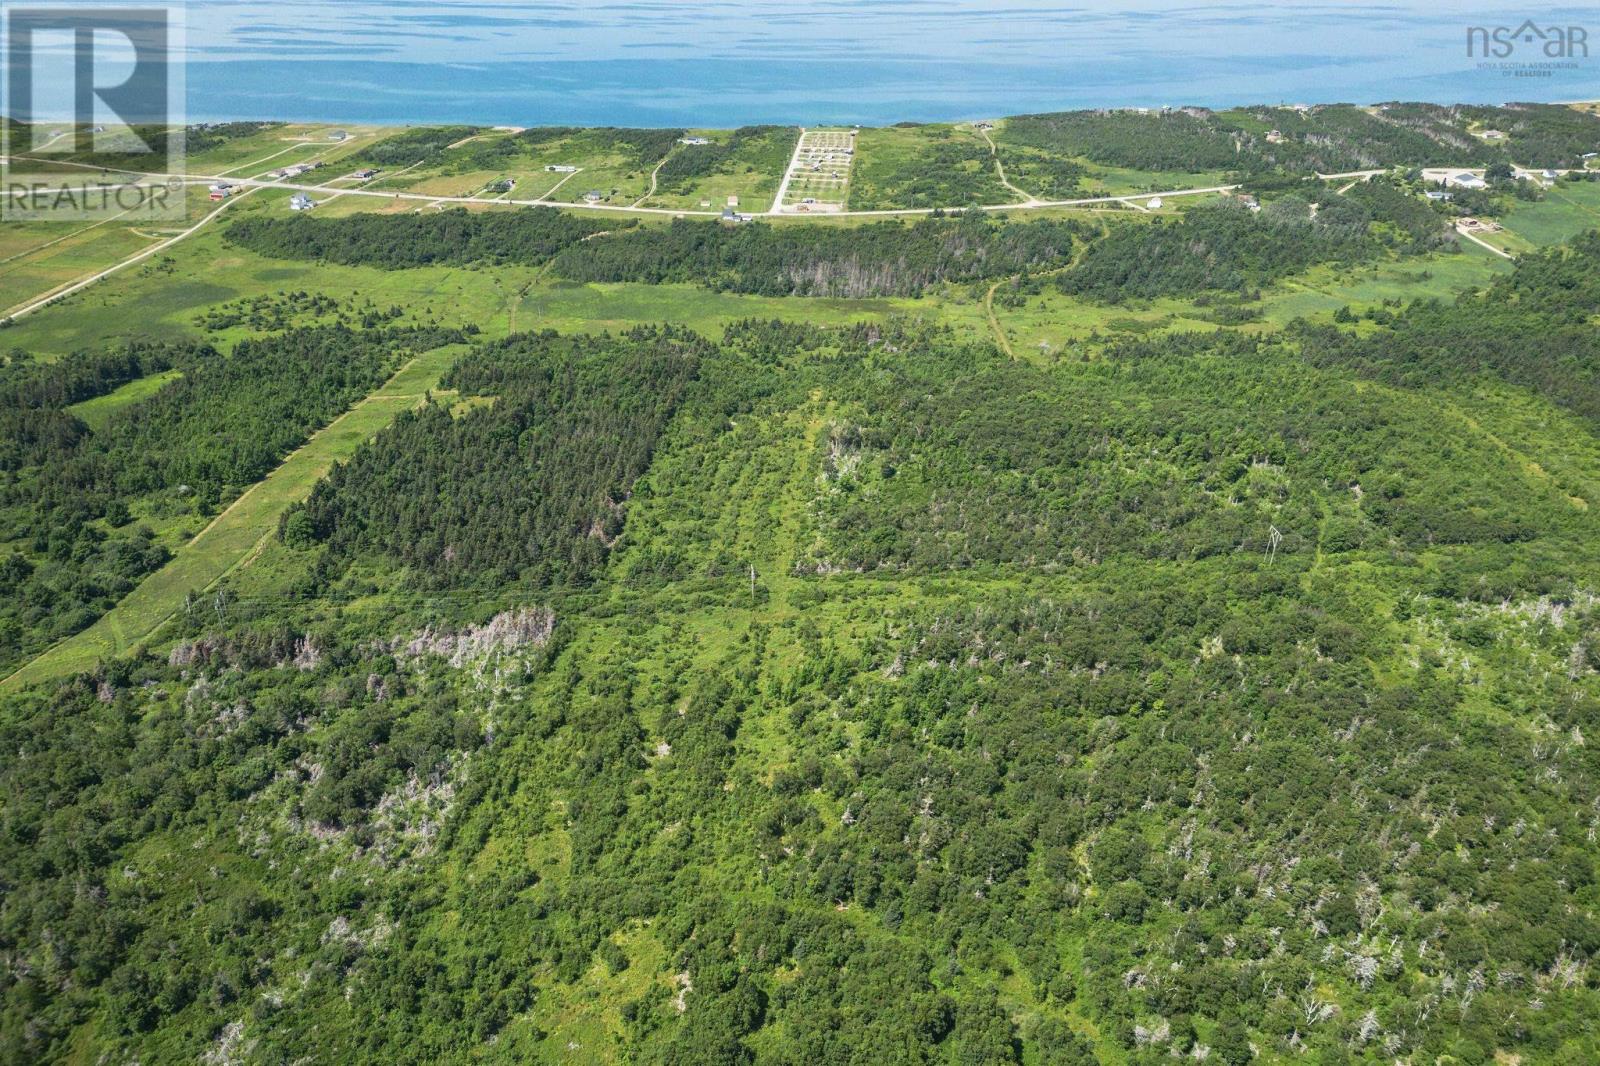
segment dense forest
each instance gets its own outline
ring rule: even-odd
[[[990,218],[981,212],[968,212],[957,220],[931,219],[911,224],[884,222],[849,229],[751,224],[732,227],[710,222],[675,221],[670,225],[599,238],[568,249],[555,258],[552,269],[561,276],[580,281],[697,282],[718,290],[769,295],[848,297],[877,296],[918,296],[943,283],[971,281],[1061,265],[1069,260],[1077,242],[1096,232],[1094,227],[1078,221],[1014,221]]]
[[[281,526],[286,541],[302,545],[327,543],[326,568],[335,569],[361,557],[383,556],[412,568],[426,585],[579,583],[595,572],[620,532],[625,502],[697,367],[702,341],[667,331],[639,331],[621,339],[561,340],[552,335],[528,336],[486,347],[455,365],[446,382],[466,397],[491,397],[494,402],[456,416],[437,402],[402,417],[350,463],[336,468],[304,505],[287,511]]]
[[[1288,195],[1255,212],[1238,202],[1189,209],[1177,220],[1114,227],[1104,239],[1091,245],[1082,260],[1060,278],[1061,290],[1109,302],[1212,290],[1244,292],[1323,262],[1359,260],[1375,254],[1376,246],[1369,235],[1370,214],[1356,201],[1341,200],[1314,215],[1310,202]]]
[[[921,295],[934,286],[1059,266],[1069,259],[1076,243],[1097,231],[1079,221],[1005,221],[972,211],[958,219],[932,219],[912,224],[885,222],[847,229],[673,220],[669,225],[639,227],[630,221],[595,221],[547,207],[506,212],[474,213],[458,210],[428,214],[356,215],[338,219],[248,218],[228,227],[227,239],[264,255],[401,269],[428,265],[513,262],[536,266],[550,261],[556,274],[578,281],[696,282],[718,290],[769,295],[828,296]]]
[[[1600,425],[1600,334],[1593,325],[1600,312],[1600,232],[1591,232],[1564,246],[1523,258],[1515,272],[1477,294],[1447,305],[1434,301],[1415,303],[1399,319],[1365,335],[1305,327],[1303,344],[1308,356],[1320,364],[1353,366],[1365,374],[1403,385],[1420,386],[1477,374],[1492,374],[1537,393],[1595,425]]]
[[[440,264],[516,262],[535,266],[549,261],[558,251],[603,231],[632,227],[632,220],[602,221],[580,218],[554,208],[537,207],[503,212],[470,212],[461,208],[432,213],[396,215],[360,214],[331,219],[258,217],[242,220],[227,227],[228,239],[263,255],[346,264],[371,265],[394,269]]]

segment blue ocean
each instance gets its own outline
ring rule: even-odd
[[[324,0],[192,0],[188,5],[188,117],[193,121],[263,118],[402,124],[419,123],[729,126],[751,123],[883,123],[959,119],[1068,108],[1431,100],[1441,102],[1563,101],[1600,98],[1600,7],[1339,2],[1281,5],[1134,0],[1116,5],[1029,0],[821,0],[805,3],[733,0],[573,3],[452,0],[329,3]],[[1480,46],[1495,28],[1512,44],[1511,55],[1485,55]]]

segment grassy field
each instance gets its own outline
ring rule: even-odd
[[[174,369],[135,380],[109,393],[72,406],[66,409],[75,417],[82,421],[92,430],[99,430],[118,411],[146,399],[161,389],[167,383],[181,376],[181,371]]]
[[[1485,238],[1515,253],[1560,243],[1582,232],[1600,227],[1600,182],[1561,182],[1546,192],[1544,200],[1534,203],[1519,203],[1504,221],[1506,233]]]
[[[319,432],[263,480],[248,490],[197,536],[177,551],[173,559],[91,627],[65,640],[0,683],[0,688],[14,688],[44,678],[90,668],[100,659],[119,655],[139,646],[194,595],[199,595],[236,567],[247,565],[252,553],[275,533],[279,515],[290,505],[305,498],[334,463],[346,458],[402,411],[417,406],[459,356],[460,348],[443,348],[418,356],[393,376],[383,387]]]

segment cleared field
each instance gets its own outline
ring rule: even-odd
[[[748,319],[781,317],[795,313],[793,299],[710,292],[693,285],[585,284],[557,282],[538,285],[519,299],[514,321],[518,330],[550,328],[565,332],[621,331],[643,322],[679,324],[711,336],[720,336],[728,324]],[[919,313],[928,309],[913,300],[885,299],[855,300],[807,299],[804,308],[808,320],[820,323],[840,324],[866,320],[883,320],[897,314]]]
[[[453,346],[420,355],[396,373],[387,384],[319,432],[263,480],[250,488],[193,540],[178,549],[174,558],[90,627],[50,649],[0,683],[0,688],[11,689],[42,679],[91,668],[102,658],[123,654],[141,645],[168,619],[183,608],[186,601],[247,561],[254,550],[274,534],[279,515],[290,505],[305,498],[333,464],[353,454],[358,446],[389,423],[399,412],[419,405],[463,350]]]
[[[155,243],[160,238],[145,235],[126,225],[110,224],[92,229],[85,229],[66,239],[22,256],[0,266],[0,316],[79,279],[130,256]]]

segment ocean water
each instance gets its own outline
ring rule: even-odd
[[[1075,107],[1409,100],[1448,102],[1600,99],[1600,5],[1377,3],[1338,0],[1288,5],[1131,0],[1115,4],[1045,0],[731,0],[574,3],[451,0],[331,3],[326,0],[193,0],[187,6],[189,119],[263,118],[388,123],[435,122],[727,126],[756,122],[881,124],[905,120],[959,119]],[[1470,27],[1516,27],[1528,19],[1539,32],[1576,27],[1589,36],[1588,55],[1548,58],[1541,39],[1521,40],[1503,64],[1468,55]]]

